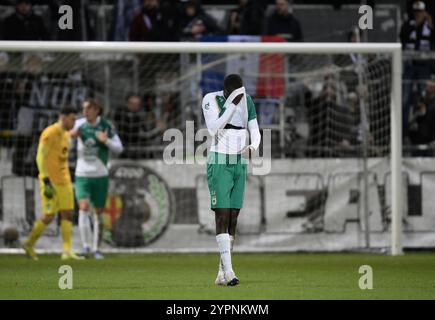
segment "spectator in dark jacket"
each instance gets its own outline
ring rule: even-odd
[[[235,35],[237,34],[241,34],[242,21],[246,12],[247,7],[249,0],[239,0],[239,6],[235,9],[231,10],[228,17],[227,32],[229,34]]]
[[[9,55],[5,52],[0,52],[0,145],[2,145],[1,141],[2,131],[11,130],[13,129],[12,121],[13,109],[12,101],[13,89],[13,85],[10,74],[12,73],[8,69],[9,59]]]
[[[227,33],[235,35],[237,34],[244,35],[261,35],[264,22],[264,18],[267,7],[267,0],[239,0],[239,6],[235,9],[234,9],[229,13],[227,27]]]
[[[426,7],[423,1],[416,1],[413,6],[414,9],[411,18],[404,22],[401,28],[400,34],[400,38],[402,45],[405,50],[409,50],[428,51],[432,49],[434,45],[434,40],[435,35],[433,31],[433,20],[431,15],[425,10]]]
[[[434,152],[433,149],[435,138],[435,81],[428,81],[426,87],[426,98],[416,106],[416,110],[414,112],[414,116],[410,122],[410,132],[409,134],[411,142],[415,145],[427,145],[432,146],[432,148],[420,150],[414,150],[412,153],[413,156],[433,156]]]
[[[204,35],[216,34],[221,32],[221,31],[216,22],[211,16],[204,12],[199,3],[192,0],[188,0],[184,5],[183,9],[183,13],[181,21],[181,33],[182,31],[181,39],[187,41],[192,40],[196,40]]]
[[[288,0],[276,0],[276,9],[267,19],[265,34],[268,35],[278,35],[283,37],[287,39],[287,41],[294,42],[298,42],[303,41],[303,37],[301,27],[299,21],[289,12],[290,6]]]
[[[358,136],[359,116],[358,109],[350,104],[345,106],[337,103],[336,91],[336,87],[331,83],[326,82],[319,97],[313,98],[311,92],[306,92],[307,104],[306,102],[307,112],[307,118],[310,130],[308,141],[309,152],[308,156],[313,157],[335,157],[352,155],[354,150],[354,145],[358,143]]]
[[[134,19],[130,27],[129,34],[129,41],[176,41],[176,25],[174,16],[167,14],[166,10],[162,10],[161,1],[159,0],[144,0],[142,9],[138,15]]]
[[[32,9],[32,0],[17,0],[15,13],[5,19],[2,26],[2,38],[5,40],[48,40],[48,34],[42,18],[34,13]]]
[[[413,10],[413,14],[408,20],[403,23],[400,33],[400,38],[404,51],[428,51],[433,50],[435,42],[435,35],[432,17],[426,10],[425,2],[419,1],[415,1],[412,6]],[[408,136],[408,124],[413,103],[421,97],[424,90],[424,81],[430,79],[432,70],[432,66],[431,62],[427,60],[411,59],[405,57],[404,63],[403,84],[403,121],[404,135]],[[414,84],[418,85],[416,95],[413,90]]]
[[[155,140],[160,138],[160,135],[165,126],[158,120],[153,107],[152,97],[146,97],[145,102],[146,108],[143,107],[142,100],[139,95],[133,93],[126,96],[126,106],[118,109],[114,113],[113,119],[124,146],[124,151],[121,157],[134,159],[150,157],[150,153],[143,147],[151,146],[156,144]]]
[[[142,99],[136,94],[129,94],[126,98],[126,107],[118,108],[113,116],[113,120],[115,124],[124,147],[124,151],[122,156],[132,158],[139,158],[140,153],[138,149],[141,144],[141,136],[143,129],[145,116],[142,107]]]
[[[267,0],[248,0],[247,4],[244,7],[240,14],[240,34],[245,35],[261,35],[263,30],[265,13],[267,8],[268,2]]]

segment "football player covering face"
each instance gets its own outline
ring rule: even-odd
[[[208,131],[214,139],[209,151],[207,170],[208,185],[210,193],[211,207],[215,214],[216,235],[220,256],[219,268],[215,284],[233,286],[239,284],[239,280],[236,276],[232,266],[231,253],[235,238],[238,216],[243,204],[247,167],[246,163],[243,159],[245,154],[258,149],[261,138],[256,117],[255,107],[252,99],[245,91],[241,77],[236,74],[230,74],[225,78],[222,91],[211,92],[204,96],[202,105],[203,113]],[[246,131],[249,131],[251,144],[246,146]]]

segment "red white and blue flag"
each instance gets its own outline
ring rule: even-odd
[[[283,97],[285,88],[285,60],[283,54],[259,54],[251,53],[247,54],[239,53],[232,53],[228,54],[202,54],[201,64],[204,69],[202,73],[201,86],[204,94],[209,92],[222,90],[222,85],[225,75],[233,73],[237,73],[241,75],[248,93],[258,98],[264,97],[273,98]],[[274,36],[247,36],[231,35],[229,36],[206,36],[201,38],[200,42],[258,42],[260,47],[262,42],[285,42],[285,38]]]

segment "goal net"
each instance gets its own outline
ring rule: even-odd
[[[238,226],[238,239],[241,249],[266,251],[281,250],[308,250],[391,249],[394,254],[401,253],[401,211],[408,207],[406,190],[410,175],[401,170],[400,91],[400,44],[357,44],[205,43],[121,43],[52,43],[35,47],[30,43],[0,43],[0,234],[7,240],[5,230],[16,228],[23,239],[28,233],[34,221],[42,215],[35,159],[39,135],[45,127],[57,120],[59,108],[70,104],[80,112],[83,99],[95,97],[104,106],[104,115],[113,122],[124,146],[124,153],[110,160],[110,186],[105,215],[104,245],[107,250],[125,248],[160,250],[214,250],[214,216],[211,211],[206,175],[205,154],[196,152],[206,140],[197,137],[205,126],[201,106],[202,97],[209,92],[222,90],[224,76],[235,72],[242,76],[247,93],[252,96],[263,138],[259,157],[271,158],[267,174],[249,176]],[[56,250],[59,227],[54,222],[41,238],[41,246],[48,250]],[[166,147],[174,146],[183,163],[173,163],[164,158]],[[177,129],[183,139],[163,139],[169,129]],[[70,170],[74,173],[76,152],[74,145],[70,152]],[[75,233],[75,245],[79,246],[78,229]],[[3,247],[14,244],[0,242]]]

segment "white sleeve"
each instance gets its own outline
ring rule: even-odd
[[[123,149],[123,146],[121,141],[118,135],[116,133],[113,137],[107,140],[106,144],[110,151],[116,154],[118,154],[122,153]]]
[[[82,117],[84,118],[77,119],[75,122],[74,126],[73,131],[78,130],[85,122],[86,124],[86,118]]]
[[[261,140],[261,135],[259,129],[258,123],[256,117],[248,122],[248,128],[250,133],[251,145],[249,146],[253,147],[254,151],[257,150],[260,144]]]
[[[202,108],[207,128],[211,136],[215,136],[217,134],[218,130],[223,128],[228,122],[230,120],[236,109],[236,107],[234,104],[230,103],[220,118],[219,115],[219,108],[216,101],[208,95],[203,98]]]
[[[219,117],[219,108],[214,96],[212,94],[208,94],[203,98],[202,108],[206,124],[209,132],[211,136],[215,136],[217,134],[218,130],[223,128],[228,122],[232,117],[237,107],[232,102],[237,95],[241,94],[245,94],[246,97],[245,87],[241,87],[233,91],[227,99],[224,105],[225,110],[221,117]]]

